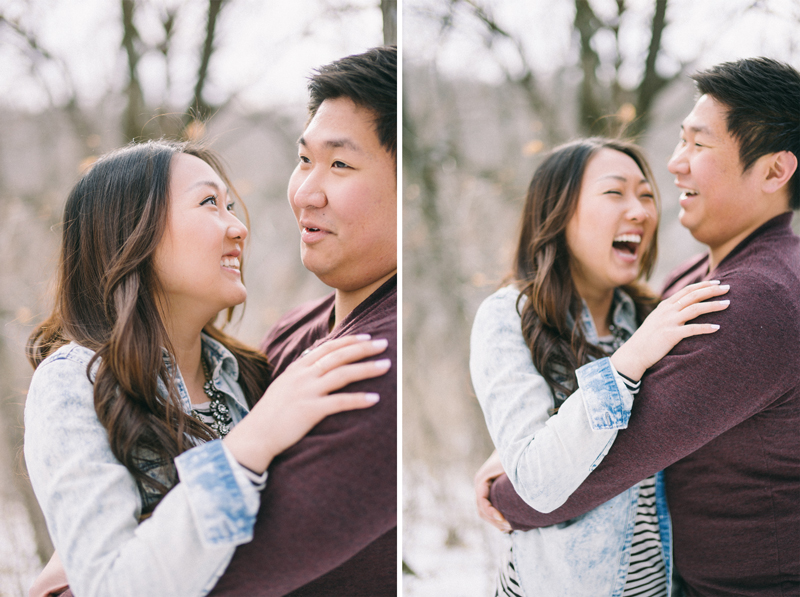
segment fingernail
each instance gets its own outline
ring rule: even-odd
[[[373,341],[372,344],[375,348],[386,348],[388,345],[388,340],[386,339],[379,339]]]
[[[390,359],[380,359],[382,360],[378,360],[374,361],[375,366],[379,368],[388,368],[392,365]]]
[[[730,285],[722,285],[721,284],[720,289],[727,290],[730,288]]]
[[[379,394],[375,393],[367,393],[365,396],[365,401],[369,403],[377,403],[380,399]]]
[[[372,339],[370,334],[358,334],[357,336],[356,334],[356,339],[360,341],[364,341]]]
[[[715,330],[719,329],[721,327],[717,324],[708,324]]]
[[[712,284],[720,284],[720,281],[718,280],[710,280],[709,283]]]
[[[723,300],[721,301],[717,301],[722,305],[728,305],[730,304],[730,300]]]

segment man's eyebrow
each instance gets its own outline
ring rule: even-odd
[[[326,140],[323,144],[324,147],[329,148],[338,148],[343,147],[353,151],[362,152],[362,148],[349,138],[341,138],[337,139]],[[298,139],[297,144],[307,148],[307,144],[304,137],[302,136]]]
[[[694,134],[701,133],[714,137],[716,136],[714,134],[709,127],[701,125],[691,125],[687,127],[681,124],[681,130],[683,131],[688,130]]]

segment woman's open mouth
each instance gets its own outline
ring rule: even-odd
[[[617,253],[626,260],[634,260],[636,256],[641,243],[642,237],[638,234],[623,234],[614,238],[612,246]]]

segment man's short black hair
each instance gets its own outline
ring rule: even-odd
[[[309,108],[310,120],[314,117],[320,105],[327,99],[346,97],[350,99],[358,106],[372,111],[375,116],[374,121],[377,135],[382,146],[393,155],[396,155],[397,141],[397,50],[395,46],[380,46],[361,54],[351,55],[319,68],[315,74],[311,76],[308,87],[310,95]]]
[[[748,170],[760,156],[781,151],[790,151],[800,160],[800,73],[790,65],[769,58],[759,57],[723,63],[692,76],[700,93],[709,95],[727,108],[727,130],[739,143],[739,155],[744,171]],[[788,185],[791,209],[800,209],[799,167],[790,180]]]

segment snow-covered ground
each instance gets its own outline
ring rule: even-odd
[[[42,566],[36,553],[34,534],[26,508],[19,502],[11,499],[4,493],[0,493],[0,597],[22,597],[27,595],[27,590]]]
[[[471,479],[465,474],[454,474],[438,476],[439,485],[435,485],[428,474],[411,474],[408,470],[404,473],[403,490],[404,501],[403,516],[403,561],[415,574],[403,574],[403,597],[490,597],[493,593],[497,566],[507,542],[507,537],[479,519],[476,511]]]

